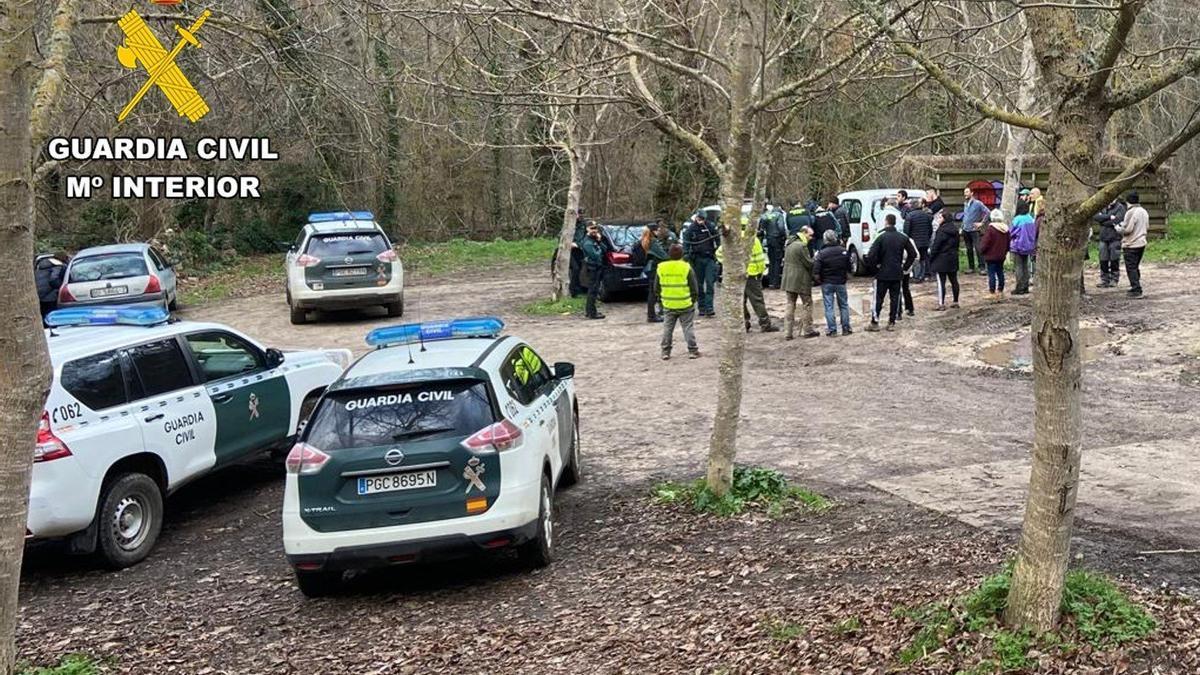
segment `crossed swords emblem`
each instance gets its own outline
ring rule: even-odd
[[[126,36],[125,43],[117,47],[117,59],[125,68],[136,69],[139,63],[149,76],[135,95],[119,113],[117,121],[123,121],[152,88],[156,85],[166,96],[178,113],[194,123],[208,113],[209,107],[176,64],[175,60],[188,44],[198,49],[202,46],[194,35],[211,15],[211,10],[206,10],[186,29],[178,25],[174,26],[181,38],[168,54],[136,10],[131,10],[117,23]]]
[[[485,470],[485,466],[481,464],[479,459],[473,457],[468,461],[468,465],[464,469],[463,476],[469,483],[466,489],[466,493],[469,493],[473,488],[477,489],[481,492],[486,492],[486,485],[482,482],[481,477]]]

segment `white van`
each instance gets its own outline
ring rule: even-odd
[[[897,229],[904,230],[904,221],[898,209],[886,205],[887,200],[895,196],[901,188],[883,188],[849,192],[838,194],[839,203],[846,208],[848,213],[850,234],[846,245],[851,259],[851,273],[857,276],[865,274],[866,270],[863,260],[879,231],[883,229],[885,215],[890,212],[896,215]],[[917,188],[906,188],[910,200],[924,196],[925,190]]]

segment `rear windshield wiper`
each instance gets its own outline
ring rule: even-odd
[[[396,433],[392,436],[393,440],[411,439],[418,437],[433,435],[446,432],[455,431],[453,427],[436,428],[409,430]]]

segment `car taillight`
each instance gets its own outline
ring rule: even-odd
[[[505,451],[519,447],[522,441],[523,435],[519,427],[509,420],[505,419],[477,432],[462,442],[462,446],[471,451]]]
[[[291,450],[285,460],[285,466],[288,473],[299,475],[311,475],[319,472],[330,459],[329,455],[305,443],[296,443]]]
[[[149,280],[145,289],[144,293],[156,293],[161,292],[161,285],[158,277],[154,275],[150,275]]]
[[[62,440],[55,436],[51,430],[49,417],[47,413],[43,412],[38,428],[33,460],[35,462],[45,462],[71,456],[71,452]]]
[[[320,258],[306,254],[300,254],[295,260],[295,265],[302,268],[314,266],[320,263]]]
[[[867,222],[862,223],[861,237],[861,241],[865,243],[870,242],[871,239],[870,226]]]
[[[623,252],[615,251],[617,252],[609,252],[607,255],[608,259],[611,264],[626,264],[630,262],[631,258],[630,254]]]
[[[59,288],[58,299],[58,303],[68,303],[73,302],[76,300],[69,290],[67,283],[64,282]]]
[[[376,256],[377,260],[388,263],[393,262],[397,259],[397,254],[393,249],[389,249],[382,252]]]

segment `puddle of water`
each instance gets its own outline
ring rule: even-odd
[[[979,350],[977,358],[990,365],[1006,368],[1031,368],[1033,360],[1032,342],[1028,333],[1012,339],[1001,342]],[[1101,353],[1099,347],[1111,338],[1104,328],[1096,326],[1086,326],[1080,328],[1080,337],[1084,347],[1083,354],[1084,363],[1100,358]]]

